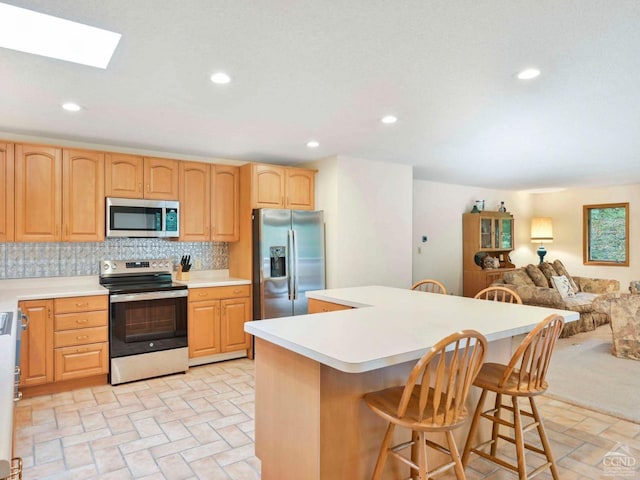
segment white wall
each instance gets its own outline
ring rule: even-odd
[[[640,185],[630,185],[617,187],[570,189],[562,192],[533,195],[534,212],[536,216],[549,216],[553,218],[554,242],[545,246],[548,252],[546,259],[561,259],[570,273],[579,276],[616,279],[620,281],[622,291],[626,291],[631,280],[640,280],[640,222],[639,218],[640,200]],[[629,267],[619,266],[588,266],[583,264],[583,205],[614,203],[624,203],[629,202],[629,234],[630,240]]]
[[[382,285],[406,288],[412,284],[412,259],[411,250],[413,190],[412,167],[404,165],[364,160],[340,155],[303,165],[318,170],[316,177],[316,208],[325,211],[327,246],[327,288],[335,288],[365,285]]]
[[[511,255],[512,262],[518,266],[539,262],[534,250],[538,247],[530,243],[531,194],[524,193],[447,184],[420,180],[414,180],[413,236],[412,240],[413,256],[413,282],[426,278],[435,278],[442,282],[450,293],[462,295],[462,214],[470,212],[476,200],[485,200],[485,210],[497,210],[500,202],[504,201],[508,211],[514,215],[514,242],[515,248]],[[427,235],[427,243],[422,242],[422,235]]]

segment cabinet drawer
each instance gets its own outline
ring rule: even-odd
[[[94,327],[61,331],[54,332],[54,348],[64,347],[78,345],[84,345],[92,343],[104,342],[108,342],[108,329],[105,325],[100,327]]]
[[[107,310],[108,306],[108,295],[97,295],[95,296],[86,296],[76,297],[56,298],[54,301],[54,309],[55,313],[72,313],[85,311],[102,310]]]
[[[62,314],[56,314],[54,318],[54,330],[58,331],[84,328],[102,326],[108,326],[108,314],[106,310],[102,311],[92,311],[76,313]]]
[[[308,301],[308,314],[327,312],[352,309],[352,307],[334,303],[319,300],[311,298]]]
[[[251,287],[250,285],[233,285],[235,286],[211,287],[189,289],[188,300],[191,301],[196,301],[216,299],[236,298],[243,297],[250,297]]]
[[[108,343],[100,343],[80,346],[60,348],[55,348],[55,381],[67,380],[102,374],[107,374],[109,370]]]

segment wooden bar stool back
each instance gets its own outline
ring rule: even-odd
[[[545,379],[555,344],[564,324],[562,316],[553,314],[544,319],[527,335],[513,355],[508,365],[490,363],[484,364],[474,382],[482,391],[472,422],[464,450],[462,460],[463,465],[467,465],[472,452],[518,474],[519,480],[526,480],[532,478],[545,469],[550,468],[553,480],[559,480],[558,473],[540,415],[533,398],[547,391],[548,384]],[[498,440],[504,440],[516,446],[517,466],[497,456]],[[474,445],[481,417],[492,421],[492,432],[490,440]],[[529,475],[526,471],[525,449],[545,456],[546,462],[534,469]],[[541,449],[524,441],[524,434],[536,427],[542,445]],[[483,412],[485,399],[489,391],[496,393],[494,408]],[[518,400],[521,397],[528,397],[532,412],[521,410]],[[500,433],[500,425],[514,430],[513,438]],[[503,395],[511,397],[511,405],[501,403]],[[530,424],[523,425],[523,416],[533,420]],[[490,445],[489,453],[482,449]],[[504,410],[511,412],[510,416],[504,414]]]
[[[414,290],[426,292],[443,294],[447,294],[445,286],[440,282],[436,280],[432,279],[424,279],[412,285],[411,290]]]
[[[522,304],[523,303],[520,296],[514,291],[505,287],[496,286],[492,287],[488,287],[482,290],[473,297],[477,299],[491,300],[501,302],[509,303]]]
[[[448,336],[437,343],[418,361],[412,370],[405,386],[393,387],[366,394],[363,399],[373,411],[389,423],[381,447],[372,478],[374,480],[380,479],[389,454],[410,467],[411,477],[427,480],[427,475],[432,476],[454,467],[458,480],[465,478],[460,456],[451,431],[463,424],[468,415],[465,403],[470,387],[482,364],[487,348],[487,341],[483,335],[473,330],[465,330]],[[427,472],[427,445],[451,456],[452,461]],[[412,431],[411,440],[391,447],[392,438],[396,425]],[[445,432],[448,448],[426,438],[426,432]],[[411,456],[408,458],[398,453],[411,446]]]

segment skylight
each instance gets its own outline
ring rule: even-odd
[[[105,69],[108,65],[121,37],[121,34],[40,13],[6,4],[0,2],[0,47]]]

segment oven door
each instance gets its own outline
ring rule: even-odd
[[[178,348],[187,346],[187,301],[188,289],[119,294],[110,294],[110,357],[115,358]]]

